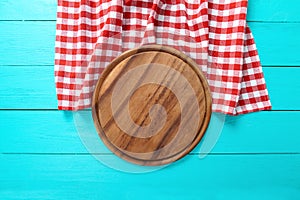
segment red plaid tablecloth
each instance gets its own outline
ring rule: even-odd
[[[213,99],[213,111],[234,115],[261,110],[271,109],[271,106],[256,47],[250,30],[246,23],[247,0],[118,0],[58,0],[57,25],[55,52],[55,77],[58,101],[58,108],[64,110],[76,110],[90,107],[94,87],[101,73],[107,64],[126,50],[146,44],[158,44],[169,45],[182,51],[195,60],[208,79]]]

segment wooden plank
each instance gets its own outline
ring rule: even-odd
[[[54,77],[54,66],[41,66],[0,66],[0,78],[0,108],[29,109],[27,108],[36,109],[53,109],[57,108],[56,92],[55,88]]]
[[[272,109],[277,110],[300,110],[300,96],[294,94],[300,94],[300,80],[299,82],[300,67],[264,67],[263,69],[266,82],[271,101],[272,105]]]
[[[249,25],[252,31],[258,50],[262,65],[267,66],[300,66],[300,57],[297,52],[300,52],[300,38],[295,34],[300,31],[300,23],[260,23],[250,22]]]
[[[97,135],[94,131],[94,127],[90,111],[82,111],[80,118],[76,118],[76,122],[81,122],[81,124],[76,123],[76,128],[73,120],[73,116],[72,112],[55,111],[2,111],[0,113],[1,124],[0,122],[0,152],[7,153],[88,153],[80,139],[88,142],[87,147],[94,153],[110,153],[104,147]],[[280,152],[285,153],[296,152],[300,152],[300,142],[298,121],[300,117],[300,112],[262,112],[234,117],[227,118],[221,135],[212,153],[275,153]],[[80,133],[80,137],[76,130],[80,126],[85,128]],[[198,154],[201,144],[192,152]],[[83,119],[88,121],[84,123]]]
[[[57,103],[55,90],[53,66],[1,66],[0,75],[0,85],[3,85],[0,88],[0,109],[57,109]],[[294,94],[300,94],[300,84],[299,80],[300,68],[296,67],[264,67],[263,69],[268,89],[273,107],[274,110],[300,110],[300,97]]]
[[[26,0],[10,1],[12,0],[0,0],[0,14],[1,12],[0,20],[56,20],[56,10],[57,0],[31,0],[30,3]],[[279,21],[283,22],[300,21],[300,15],[297,14],[300,9],[300,5],[297,0],[249,0],[248,9],[248,21],[266,21],[270,22]]]
[[[9,0],[1,0],[0,3],[0,20],[56,20],[56,12],[57,0],[30,0],[32,1],[24,0],[13,1]]]
[[[0,159],[1,163],[0,168],[0,196],[4,199],[38,199],[118,199],[155,199],[243,199],[299,199],[300,195],[299,181],[300,155],[270,155],[262,156],[258,155],[244,156],[209,156],[202,160],[195,156],[188,156],[176,163],[155,172],[138,174],[122,173],[113,169],[106,167],[89,155],[85,156],[19,155],[0,155]]]
[[[247,17],[248,21],[272,22],[299,22],[300,20],[300,16],[298,13],[300,9],[300,5],[298,0],[249,0],[248,3],[248,15]]]
[[[0,21],[0,44],[2,44],[2,48],[0,50],[0,55],[6,55],[0,57],[0,65],[53,65],[54,61],[55,22],[42,21],[36,22],[29,21],[21,22],[9,21],[11,22]],[[300,58],[297,53],[300,51],[300,39],[297,34],[300,30],[300,23],[260,23],[252,22],[254,23],[249,23],[254,35],[263,65],[268,66],[300,66]]]
[[[1,133],[0,152],[40,152],[44,153],[49,152],[70,152],[74,153],[79,152],[87,152],[82,144],[77,134],[73,121],[73,117],[71,112],[47,111],[0,111],[1,120],[0,127]]]
[[[0,64],[3,65],[54,65],[54,55],[55,33],[55,22],[0,22],[0,43],[2,47],[0,51]]]

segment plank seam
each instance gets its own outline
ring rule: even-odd
[[[116,155],[113,153],[42,153],[30,152],[25,153],[19,152],[2,152],[0,154],[5,155],[42,155],[55,156],[59,155],[66,156],[72,155],[73,156],[77,156],[96,155]],[[262,155],[260,156],[267,155],[300,155],[300,152],[273,152],[255,153],[243,153],[241,152],[237,153],[231,152],[229,153],[190,153],[187,155],[209,155],[213,156],[226,155],[230,156],[231,155],[249,155],[247,156],[256,155]]]
[[[0,22],[55,22],[58,20],[54,19],[36,19],[38,20],[30,19],[14,19],[16,20],[10,19],[4,19],[0,20]],[[285,24],[293,24],[300,23],[300,21],[284,21],[280,20],[270,21],[252,20],[247,20],[247,22],[252,23],[270,23],[274,24],[276,23],[280,24],[278,23]]]
[[[32,64],[30,65],[18,65],[4,64],[0,64],[0,66],[18,67],[40,67],[38,66],[43,67],[53,67],[55,66],[51,64],[37,65]],[[298,65],[292,66],[284,65],[286,66],[282,65],[275,66],[273,65],[264,65],[261,67],[266,68],[300,68],[300,66]]]
[[[19,19],[21,20],[0,20],[0,22],[56,22],[56,20],[45,20],[47,19],[43,20],[23,20]]]
[[[50,108],[49,109],[47,108],[19,108],[21,109],[17,108],[0,108],[0,111],[62,111],[67,112],[63,110],[60,110],[53,108],[54,109]],[[276,109],[278,110],[264,110],[260,112],[300,112],[300,110],[296,109],[284,109],[280,110]],[[86,109],[84,110],[80,110],[83,111],[89,111],[92,109]],[[66,111],[69,112],[75,112],[73,111]]]

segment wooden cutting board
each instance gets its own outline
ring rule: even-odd
[[[181,52],[169,47],[156,45],[148,45],[128,51],[124,53],[113,61],[103,72],[95,88],[92,103],[92,112],[95,126],[99,135],[106,146],[118,156],[130,162],[141,165],[163,165],[178,160],[191,151],[198,143],[204,134],[209,123],[211,114],[211,106],[212,102],[208,84],[204,76],[195,62],[187,56]]]

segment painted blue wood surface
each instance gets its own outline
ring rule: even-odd
[[[249,0],[248,21],[255,37],[259,51],[274,110],[227,118],[221,137],[210,154],[204,159],[199,158],[199,146],[190,154],[179,162],[155,172],[137,175],[120,172],[105,166],[88,154],[78,135],[74,125],[72,112],[56,111],[56,102],[53,69],[56,5],[56,0],[0,0],[0,170],[0,199],[142,199],[282,199],[300,199],[300,133],[299,129],[300,111],[300,36],[300,2],[296,0]],[[99,151],[94,153],[107,156],[113,156]]]
[[[57,104],[53,73],[54,66],[51,65],[47,66],[40,65],[22,66],[16,66],[4,65],[6,66],[1,66],[0,77],[5,80],[0,88],[0,108],[21,109],[57,109]],[[264,74],[267,80],[267,85],[271,100],[272,100],[272,105],[274,110],[296,110],[300,108],[300,96],[294,94],[300,94],[300,82],[299,80],[300,68],[296,67],[283,67],[263,67]],[[21,78],[16,78],[17,77],[23,77]]]
[[[7,55],[0,57],[0,63],[7,65],[53,65],[54,61],[55,21],[0,21],[0,44],[6,45],[0,49],[0,55]],[[300,39],[297,31],[300,27],[300,22],[294,23],[249,22],[249,24],[255,37],[261,60],[264,66],[300,66],[300,58],[299,54],[300,50]]]
[[[248,200],[259,199],[280,199],[284,200],[289,199],[299,199],[299,179],[300,155],[246,155],[209,156],[202,160],[195,156],[187,156],[183,159],[165,168],[151,173],[141,174],[132,174],[119,172],[104,166],[98,162],[90,155],[63,155],[59,156],[55,155],[0,155],[2,162],[0,178],[5,184],[0,185],[1,197],[15,197],[13,199],[124,199],[132,200],[149,199],[242,199]]]
[[[28,111],[24,112],[23,110],[7,111],[2,110],[0,113],[0,119],[2,119],[0,126],[2,133],[0,136],[0,152],[7,153],[88,153],[81,143],[79,136],[75,130],[72,113],[60,111]],[[226,154],[231,153],[300,153],[300,140],[298,128],[299,126],[298,122],[300,118],[300,113],[292,111],[282,111],[280,112],[263,112],[233,117],[228,117],[220,138],[212,153],[222,153]],[[199,146],[191,152],[199,153]],[[92,153],[102,153],[104,152],[98,151]],[[87,114],[91,114],[89,111]]]

